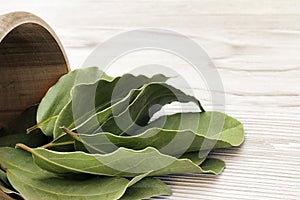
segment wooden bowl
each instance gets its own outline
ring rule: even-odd
[[[15,12],[0,16],[0,72],[1,76],[0,81],[0,127],[4,125],[18,115],[27,108],[39,102],[46,92],[61,76],[69,71],[69,66],[67,58],[61,43],[52,29],[40,18],[32,14],[24,12]]]

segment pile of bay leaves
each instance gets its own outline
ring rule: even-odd
[[[100,200],[112,200],[116,199],[127,200],[143,199],[159,195],[170,195],[171,191],[168,186],[155,176],[185,173],[207,173],[220,174],[224,168],[224,161],[207,156],[214,148],[227,148],[240,145],[244,139],[243,125],[235,119],[223,113],[205,111],[197,99],[166,83],[169,78],[160,74],[148,77],[142,75],[136,76],[129,74],[114,78],[107,75],[95,67],[74,70],[65,75],[53,86],[47,92],[40,104],[27,109],[22,115],[0,130],[0,187],[1,195],[8,199],[49,200],[57,199],[66,200]],[[174,102],[185,103],[192,103],[198,108],[196,112],[181,112],[173,114],[152,117],[166,105]]]

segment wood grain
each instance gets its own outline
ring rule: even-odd
[[[299,155],[300,151],[299,124],[299,120],[296,115],[272,113],[254,112],[250,113],[244,112],[227,112],[238,118],[244,123],[246,134],[246,139],[244,145],[240,148],[225,150],[217,150],[211,155],[226,160],[226,168],[223,174],[219,176],[203,175],[186,175],[162,177],[174,189],[174,193],[172,197],[165,199],[263,199],[299,199],[300,184],[299,186],[300,172],[298,167],[300,160]]]
[[[52,30],[47,24],[37,17],[31,14],[24,12],[15,12],[0,16],[0,71],[1,75],[0,86],[0,127],[14,118],[27,108],[39,102],[50,86],[56,82],[60,76],[68,72],[69,67],[63,50],[61,50],[61,44]]]
[[[0,13],[16,10],[24,10],[33,12],[47,21],[56,32],[65,47],[72,69],[80,67],[86,58],[98,45],[114,35],[133,29],[147,27],[157,27],[169,29],[183,34],[191,38],[204,48],[216,66],[223,81],[225,91],[214,91],[220,93],[225,92],[226,100],[226,112],[241,120],[245,126],[246,140],[241,148],[215,151],[214,155],[225,160],[227,165],[223,174],[219,176],[203,175],[182,175],[161,177],[173,188],[174,194],[165,199],[300,199],[300,120],[299,116],[300,104],[300,2],[296,0],[238,0],[228,1],[206,0],[197,1],[193,0],[184,1],[174,0],[167,1],[151,0],[138,1],[134,0],[120,1],[75,0],[71,2],[55,0],[51,1],[36,1],[30,0],[22,2],[1,0]],[[159,63],[172,66],[179,71],[188,71],[190,66],[166,55],[146,52],[141,52],[122,59],[114,65],[116,70],[111,73],[118,73],[155,59],[155,63]],[[192,80],[192,84],[198,95],[209,109],[211,105],[208,92],[197,80]]]

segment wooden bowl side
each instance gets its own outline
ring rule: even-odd
[[[39,102],[46,92],[61,76],[69,71],[69,64],[64,50],[60,41],[52,29],[42,20],[38,17],[29,13],[23,12],[16,12],[0,16],[0,72],[1,76],[0,81],[0,126],[4,125],[18,115],[25,109]]]

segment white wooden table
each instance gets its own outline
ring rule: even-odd
[[[246,138],[244,145],[240,148],[218,151],[214,154],[226,161],[226,169],[221,176],[203,175],[172,176],[162,178],[172,187],[174,194],[167,199],[300,199],[300,49],[300,2],[296,0],[245,0],[223,1],[210,0],[166,1],[153,0],[139,1],[98,1],[94,0],[86,1],[82,0],[66,1],[57,0],[41,1],[32,1],[0,0],[0,13],[22,10],[32,12],[47,21],[60,37],[68,55],[72,68],[80,67],[81,64],[97,45],[114,35],[137,28],[150,27],[156,27],[168,29],[179,32],[191,38],[204,48],[217,67],[224,84],[226,99],[226,112],[237,118],[244,123]],[[120,61],[118,65],[126,66],[136,62],[135,56]],[[152,53],[150,58],[162,63],[166,62],[166,57],[160,57]],[[178,63],[177,68],[183,68],[184,64]],[[210,101],[204,101],[208,107]]]

